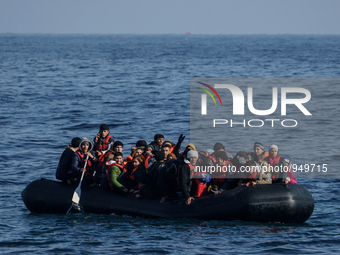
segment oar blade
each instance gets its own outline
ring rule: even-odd
[[[79,203],[81,194],[81,190],[80,186],[78,186],[74,193],[72,198],[72,202],[76,203],[77,204]]]

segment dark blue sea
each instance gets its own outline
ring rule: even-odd
[[[335,80],[340,78],[340,36],[302,35],[251,35],[247,36],[219,35],[28,35],[0,34],[0,163],[0,254],[223,254],[227,253],[296,254],[340,254],[340,209],[339,196],[340,180],[337,176],[340,159],[339,129],[340,83]],[[261,138],[249,128],[228,128],[221,139],[229,152],[234,155],[239,150],[251,151],[254,143],[260,139],[267,147],[271,141],[281,146],[283,154],[289,154],[294,161],[302,164],[316,162],[328,165],[330,174],[321,174],[314,178],[298,178],[298,182],[310,191],[315,201],[315,211],[306,223],[300,224],[263,223],[234,221],[203,221],[195,219],[152,219],[113,215],[78,214],[64,215],[44,215],[29,213],[21,198],[21,191],[32,181],[42,178],[55,179],[55,171],[60,155],[74,136],[93,139],[102,123],[109,124],[112,136],[124,143],[124,157],[129,154],[131,146],[141,139],[151,142],[155,133],[164,133],[166,140],[176,141],[180,134],[187,135],[182,147],[190,142],[190,78],[211,78],[336,78],[331,85],[306,85],[312,95],[312,102],[305,107],[312,109],[313,116],[307,120],[302,115],[300,127],[288,129],[264,127]]]

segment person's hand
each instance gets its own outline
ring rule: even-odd
[[[185,137],[185,136],[182,135],[184,134],[181,134],[178,139],[178,144],[180,144],[184,141]]]
[[[193,197],[189,197],[186,201],[187,206],[188,205],[192,203],[191,202],[195,199]]]
[[[162,197],[160,201],[160,203],[163,203],[166,199],[166,197]]]
[[[98,141],[100,137],[100,133],[98,133],[95,138],[94,141],[97,142],[98,142]]]
[[[86,170],[87,169],[83,168],[82,167],[81,172],[86,172]]]
[[[123,191],[125,193],[129,191],[126,187]]]

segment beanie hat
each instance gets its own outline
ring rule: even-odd
[[[113,145],[113,149],[114,148],[118,146],[122,146],[123,148],[123,143],[120,141],[115,141]]]
[[[109,130],[109,126],[107,124],[104,124],[100,125],[100,130]]]
[[[254,148],[255,150],[255,147],[258,147],[264,151],[264,147],[262,143],[256,142],[255,141]]]
[[[138,148],[142,148],[143,149],[147,147],[147,142],[144,140],[139,140],[138,142],[137,140],[136,147]]]
[[[269,151],[273,148],[274,148],[278,150],[279,150],[278,146],[274,144],[272,144],[271,146],[270,144]]]
[[[195,144],[190,143],[185,147],[185,151],[188,147],[190,147],[194,150],[196,150],[195,146],[193,145]]]
[[[164,160],[165,157],[164,152],[160,151],[155,151],[154,154],[154,156],[157,161],[162,160]]]
[[[164,135],[160,134],[156,134],[154,137],[154,141],[155,141],[160,138],[164,138]]]
[[[198,158],[198,152],[194,150],[190,150],[187,154],[187,159],[188,159],[192,157],[194,157]]]
[[[225,147],[220,143],[218,142],[214,145],[213,150],[216,151],[217,151],[221,149],[225,150]]]
[[[283,158],[285,159],[285,163],[286,161],[289,165],[291,162],[291,158],[288,156],[283,156]]]

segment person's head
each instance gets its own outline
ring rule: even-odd
[[[216,142],[213,148],[213,149],[215,153],[221,151],[225,151],[225,148],[221,143],[217,142],[217,144]]]
[[[288,156],[283,156],[283,157],[285,161],[285,164],[288,168],[291,163],[291,158]]]
[[[163,143],[163,147],[165,145],[169,145],[170,147],[170,148],[175,145],[175,144],[170,141],[164,141]]]
[[[190,150],[196,150],[196,148],[194,144],[190,143],[185,147],[185,150],[189,151]]]
[[[164,143],[161,149],[162,153],[163,152],[165,156],[166,159],[169,153],[170,153],[170,149],[171,149],[170,145],[166,144],[164,146]]]
[[[138,167],[143,161],[143,159],[139,156],[135,156],[132,161],[133,165],[134,168]]]
[[[254,148],[254,154],[255,152],[256,156],[259,156],[263,154],[264,152],[264,147],[262,143],[256,142],[255,141]]]
[[[226,151],[218,151],[215,155],[216,159],[216,163],[220,166],[224,165],[225,161],[228,160],[228,157],[226,153],[224,152]]]
[[[84,139],[83,137],[80,141],[79,148],[84,154],[92,150],[92,144],[88,139],[84,137]]]
[[[247,161],[246,164],[247,171],[249,168],[249,173],[252,174],[256,171],[256,165],[255,161],[249,160],[251,161]]]
[[[154,153],[154,157],[156,161],[164,161],[165,157],[163,151],[155,151]]]
[[[99,132],[102,138],[104,138],[108,135],[110,131],[109,130],[109,126],[106,124],[102,124],[100,127],[100,128]]]
[[[115,162],[118,164],[122,165],[123,163],[123,154],[120,152],[116,152],[114,158]]]
[[[164,140],[164,135],[160,134],[156,134],[154,137],[154,140],[159,146],[163,144]]]
[[[169,153],[167,156],[167,161],[171,160],[172,159],[177,159],[176,155],[173,153]]]
[[[121,152],[122,154],[123,148],[123,143],[120,141],[115,141],[113,145],[113,150],[116,152]]]
[[[153,149],[151,145],[147,146],[145,153],[148,155],[152,154],[152,151]]]
[[[143,154],[144,150],[140,148],[137,148],[134,153],[134,156],[139,156]]]
[[[138,140],[135,147],[137,148],[141,148],[141,149],[145,150],[147,146],[147,142],[144,140]]]
[[[76,137],[72,139],[71,142],[71,146],[74,148],[78,148],[80,143],[80,140],[82,140],[78,137]]]
[[[276,157],[278,154],[279,149],[277,145],[273,144],[269,147],[270,158],[271,157]]]
[[[197,161],[198,157],[198,152],[194,150],[189,150],[191,151],[188,151],[187,155],[187,159],[190,161],[191,165],[196,166]]]
[[[254,161],[256,157],[256,154],[253,152],[249,152],[247,155],[246,161]]]

